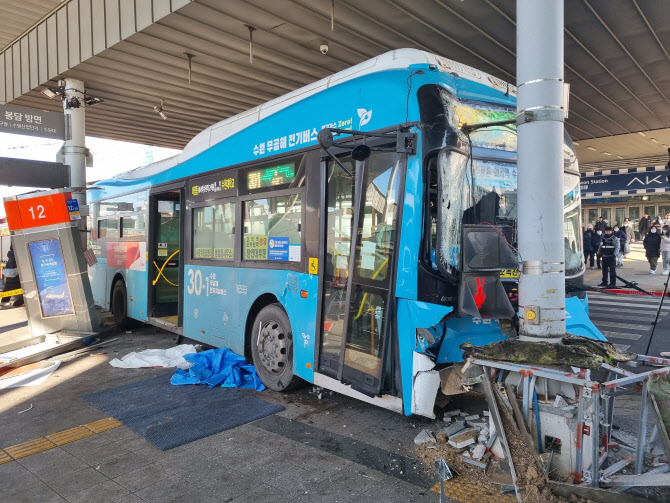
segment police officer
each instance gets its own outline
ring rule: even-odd
[[[605,235],[599,247],[598,254],[602,256],[602,281],[599,286],[608,286],[614,288],[616,287],[616,261],[620,248],[620,239],[616,236],[613,235],[612,227],[608,226],[605,229]],[[609,273],[609,286],[608,283],[608,271]]]

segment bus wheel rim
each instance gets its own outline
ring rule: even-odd
[[[281,373],[286,366],[288,358],[288,349],[287,338],[284,329],[280,323],[274,320],[270,320],[262,323],[259,334],[258,345],[258,351],[262,365],[268,371],[275,374]]]

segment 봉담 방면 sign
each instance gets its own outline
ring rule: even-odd
[[[0,132],[7,133],[63,140],[65,139],[65,121],[63,113],[45,111],[5,105],[0,105]]]
[[[72,301],[59,240],[54,238],[49,240],[37,241],[28,243],[30,254],[42,316],[44,318],[74,314],[74,309]]]

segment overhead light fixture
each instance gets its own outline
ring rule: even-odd
[[[623,159],[623,156],[618,155],[616,156],[620,159]]]
[[[53,99],[57,97],[62,97],[64,93],[64,86],[55,86],[51,87],[47,87],[40,92],[44,95],[49,99]]]
[[[659,143],[657,139],[653,138],[650,138],[651,141],[657,144]]]
[[[646,196],[646,195],[642,197],[643,202],[644,201],[647,201],[649,198],[649,196]]]
[[[609,156],[613,155],[609,152],[605,151],[604,153],[603,151],[603,155]]]
[[[163,106],[164,100],[161,99],[160,104],[153,107],[154,111],[164,120],[168,120],[166,119],[168,118],[163,111]]]
[[[596,151],[596,148],[592,146],[587,146],[587,149],[592,151]]]
[[[646,137],[646,134],[645,133],[640,131],[641,132],[638,132],[639,135],[645,137]]]

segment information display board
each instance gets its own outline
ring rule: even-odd
[[[263,188],[287,185],[295,179],[295,167],[294,163],[287,164],[269,167],[247,172],[247,189],[249,191]]]
[[[43,318],[75,314],[60,244],[59,239],[50,239],[41,241],[29,242],[28,246],[37,289],[38,298]]]

